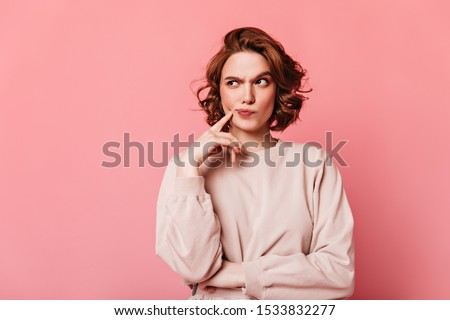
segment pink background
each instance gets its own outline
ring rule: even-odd
[[[56,1],[0,1],[0,133],[2,138],[0,165],[0,299],[185,299],[190,293],[181,280],[155,254],[155,211],[157,195],[164,168],[139,167],[137,148],[131,150],[131,167],[104,168],[101,163],[113,160],[102,153],[102,145],[108,141],[123,142],[125,133],[144,145],[153,141],[156,148],[154,160],[162,161],[162,141],[171,141],[178,131],[184,142],[192,131],[198,136],[207,128],[201,113],[192,111],[197,102],[190,88],[191,81],[201,78],[207,61],[216,51],[224,34],[235,27],[254,26],[264,29],[282,42],[289,53],[309,71],[309,85],[314,89],[301,115],[302,122],[275,136],[287,141],[325,141],[325,131],[332,131],[334,141],[349,140],[340,152],[350,167],[339,167],[355,219],[356,289],[352,299],[450,299],[450,221],[448,121],[450,103],[450,46],[446,14],[450,9],[446,1],[349,1],[220,1]]]

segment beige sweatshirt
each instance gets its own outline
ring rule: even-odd
[[[285,142],[278,139],[276,146],[253,153],[249,156],[238,155],[239,163],[232,165],[227,153],[214,156],[216,168],[205,162],[199,168],[201,175],[196,177],[177,177],[174,157],[168,165],[161,185],[157,206],[156,253],[187,283],[197,283],[212,277],[221,265],[222,259],[243,263],[246,287],[230,289],[218,288],[213,294],[198,289],[196,295],[188,299],[340,299],[349,297],[353,292],[354,284],[353,218],[338,169],[333,162],[326,162],[327,154],[325,150],[308,144]]]

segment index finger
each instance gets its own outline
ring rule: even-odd
[[[215,130],[216,130],[220,131],[223,127],[226,124],[233,114],[233,113],[234,112],[230,111],[211,127],[210,129]]]

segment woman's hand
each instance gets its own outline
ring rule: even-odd
[[[225,260],[223,260],[221,268],[212,277],[207,280],[203,282],[199,283],[199,288],[205,291],[210,292],[214,292],[217,287],[222,288],[236,288],[243,287],[245,284],[244,273],[242,263],[235,263]]]
[[[233,116],[233,112],[230,111],[209,129],[199,137],[185,154],[181,161],[189,166],[192,161],[186,161],[191,159],[199,166],[202,163],[211,155],[220,151],[219,147],[231,148],[231,158],[233,164],[236,158],[236,154],[241,152],[241,143],[237,138],[230,133],[221,131],[224,126]],[[188,157],[192,158],[188,159]]]

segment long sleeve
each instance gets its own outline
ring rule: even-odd
[[[312,199],[312,218],[313,229],[309,252],[305,253],[300,252],[285,256],[272,254],[265,255],[253,261],[243,262],[245,281],[244,294],[260,299],[341,299],[349,297],[354,291],[354,259],[353,236],[353,219],[350,207],[343,186],[342,179],[337,167],[332,163],[327,165],[325,161],[327,153],[321,148],[320,155],[322,162],[315,174]]]
[[[222,259],[222,245],[220,239],[221,226],[212,206],[211,196],[205,190],[205,182],[203,176],[191,177],[176,177],[176,167],[173,157],[167,167],[160,189],[157,204],[156,233],[156,254],[164,260],[169,266],[174,271],[187,281],[193,283],[201,282],[209,278],[221,267]]]

